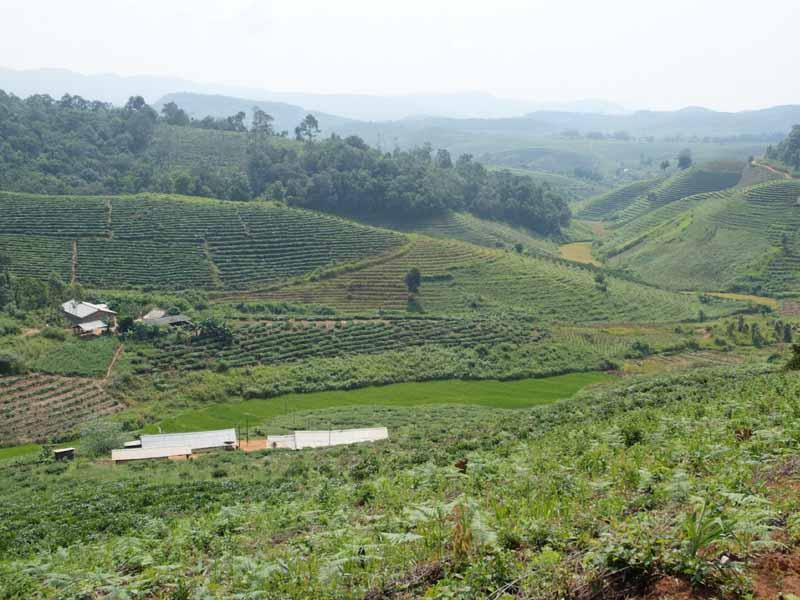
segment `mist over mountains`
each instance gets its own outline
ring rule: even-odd
[[[62,69],[13,70],[0,68],[0,88],[21,97],[45,93],[55,97],[68,93],[121,105],[132,95],[141,95],[158,110],[167,102],[175,102],[197,119],[206,116],[223,117],[243,111],[249,116],[255,105],[274,116],[276,129],[290,132],[306,113],[314,113],[325,134],[359,135],[373,142],[407,146],[427,141],[446,146],[454,138],[477,135],[508,136],[519,138],[558,135],[568,132],[582,134],[602,133],[606,135],[623,132],[632,136],[723,138],[741,136],[755,136],[762,140],[778,139],[795,124],[800,122],[800,104],[737,112],[720,112],[701,107],[689,107],[674,111],[628,111],[623,107],[604,100],[582,100],[559,103],[547,103],[499,98],[485,92],[380,96],[357,94],[318,94],[278,92],[232,85],[199,83],[184,79],[155,76],[122,76],[114,74],[85,75]]]
[[[397,120],[417,116],[445,116],[457,118],[497,118],[519,116],[536,110],[552,110],[584,113],[623,114],[627,109],[611,102],[591,99],[569,102],[539,102],[500,98],[481,91],[438,94],[375,95],[361,94],[314,94],[298,92],[278,92],[243,86],[201,83],[185,79],[146,75],[124,76],[113,74],[100,74],[86,75],[63,69],[16,70],[0,68],[0,88],[23,97],[35,94],[47,94],[56,97],[69,93],[122,105],[131,95],[142,95],[151,105],[167,94],[187,92],[255,99],[262,102],[273,102],[296,105],[308,112],[332,113],[349,119],[369,121]]]

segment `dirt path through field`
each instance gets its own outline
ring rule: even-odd
[[[105,378],[106,380],[110,379],[113,369],[118,359],[124,351],[124,345],[120,343],[120,345],[115,352],[109,365]]]
[[[753,162],[757,166],[763,168],[786,179],[793,179],[793,176],[789,173],[777,169],[769,165],[757,162]]]
[[[562,258],[576,262],[590,264],[597,266],[601,266],[603,265],[592,256],[592,246],[591,242],[575,242],[577,243],[564,244],[559,247],[560,254]]]
[[[606,227],[604,222],[600,221],[582,221],[592,230],[593,234],[599,238],[605,237],[607,233]]]
[[[77,240],[73,240],[72,243],[71,268],[71,274],[70,283],[75,285],[77,275],[77,271],[78,249]]]

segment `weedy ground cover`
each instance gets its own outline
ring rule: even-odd
[[[750,588],[749,571],[763,553],[776,551],[775,529],[797,521],[800,507],[794,495],[774,492],[800,476],[796,455],[799,449],[800,376],[756,368],[729,368],[622,382],[613,388],[583,392],[572,399],[530,409],[504,410],[473,406],[374,407],[365,411],[348,406],[305,414],[307,425],[389,423],[393,439],[376,444],[314,451],[211,454],[194,461],[111,466],[80,461],[70,465],[19,459],[0,466],[0,588],[7,597],[77,597],[88,594],[151,596],[186,594],[347,598],[380,597],[398,588],[417,596],[475,598],[511,596],[527,598],[580,597],[584,590],[644,590],[665,575],[715,591],[719,597],[743,597]],[[273,418],[271,426],[290,427],[295,414]],[[784,529],[784,544],[796,544],[793,528]]]

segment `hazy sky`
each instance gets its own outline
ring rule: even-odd
[[[796,31],[800,20],[800,0],[745,2],[741,0],[527,0],[405,0],[393,2],[378,0],[0,0],[0,66],[15,68],[61,67],[84,73],[172,75],[202,82],[236,84],[282,91],[385,94],[423,92],[488,91],[500,96],[546,101],[604,98],[632,108],[676,108],[695,104],[728,111],[800,102],[800,42]]]

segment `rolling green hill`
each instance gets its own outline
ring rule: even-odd
[[[606,218],[614,223],[623,224],[633,220],[650,211],[685,197],[699,193],[716,191],[734,186],[740,181],[743,164],[739,163],[712,163],[694,167],[677,173],[645,192],[640,194],[632,201]]]
[[[672,293],[608,276],[605,288],[597,283],[593,271],[588,268],[544,257],[521,256],[513,252],[478,247],[460,242],[415,237],[407,249],[373,265],[319,281],[285,286],[275,290],[246,296],[278,301],[315,303],[333,307],[346,313],[357,313],[366,309],[403,311],[409,309],[438,315],[455,314],[466,316],[489,315],[508,312],[531,316],[544,322],[563,321],[676,321],[696,318],[699,309],[724,312],[733,309],[733,305],[701,306],[695,297]],[[411,301],[402,276],[413,266],[421,271],[423,280],[418,294]]]
[[[530,231],[503,223],[480,218],[468,213],[450,211],[444,214],[423,216],[416,218],[400,219],[376,218],[365,220],[369,224],[408,233],[418,233],[437,238],[459,240],[482,246],[493,248],[511,247],[520,244],[531,253],[558,256],[558,248],[555,241],[535,235]],[[565,231],[565,235],[569,235],[572,227]]]
[[[63,279],[96,287],[117,288],[150,286],[165,289],[253,288],[308,274],[313,271],[374,256],[400,247],[405,241],[401,235],[314,212],[265,203],[242,203],[162,195],[83,197],[0,193],[0,203],[4,216],[0,226],[0,249],[11,257],[13,274],[45,277],[54,272]]]
[[[649,179],[630,183],[588,200],[580,206],[576,214],[578,218],[589,220],[604,220],[625,208],[639,197],[660,184],[658,179]]]
[[[54,273],[64,279],[97,288],[203,289],[213,291],[221,298],[251,297],[312,303],[357,313],[374,310],[422,310],[436,314],[490,314],[512,310],[547,320],[682,320],[694,318],[700,308],[695,299],[611,278],[605,291],[596,284],[592,271],[553,260],[496,248],[497,243],[523,243],[531,254],[552,252],[555,246],[501,225],[458,214],[419,226],[441,237],[465,237],[481,245],[452,240],[401,234],[313,212],[258,202],[245,203],[156,195],[93,197],[48,196],[2,193],[0,199],[5,217],[0,225],[0,249],[11,257],[13,274],[44,277]],[[422,289],[411,305],[403,277],[413,266],[422,271]]]
[[[767,293],[775,295],[800,293],[800,240],[797,233],[800,228],[800,181],[783,179],[770,181],[752,186],[690,196],[641,216],[614,230],[600,248],[600,252],[610,258],[610,265],[630,269],[645,280],[676,289],[737,290]]]

